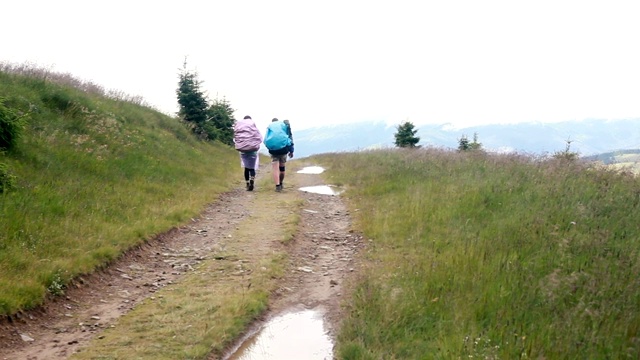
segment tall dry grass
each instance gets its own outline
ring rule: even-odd
[[[636,358],[640,356],[640,261],[640,179],[625,173],[588,167],[578,162],[538,159],[522,155],[495,155],[428,150],[390,150],[320,156],[318,160],[327,168],[333,182],[344,184],[359,227],[373,240],[366,258],[367,266],[349,303],[349,314],[339,335],[338,353],[342,359],[446,359],[469,358],[500,359],[525,358],[568,359],[597,358]]]

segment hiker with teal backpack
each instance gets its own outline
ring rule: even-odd
[[[271,156],[272,162],[272,172],[274,181],[276,186],[275,189],[278,192],[282,191],[283,187],[283,182],[285,175],[285,165],[288,157],[293,159],[294,153],[294,145],[290,125],[287,120],[283,121],[280,121],[276,118],[274,118],[269,126],[268,126],[264,140],[264,144],[267,148]]]

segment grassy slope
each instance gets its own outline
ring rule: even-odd
[[[17,178],[18,189],[0,196],[0,316],[39,305],[48,293],[57,293],[65,282],[79,274],[89,272],[115,258],[123,251],[158,233],[183,222],[200,212],[202,208],[230,185],[225,173],[230,166],[237,167],[237,154],[227,147],[195,141],[177,120],[150,109],[129,102],[117,101],[45,80],[41,77],[26,77],[0,72],[0,97],[4,97],[6,105],[19,112],[31,111],[27,129],[16,150],[0,155],[0,159]]]
[[[640,154],[634,153],[626,153],[615,156],[616,163],[609,165],[615,168],[623,170],[630,171],[636,174],[640,174]]]
[[[340,334],[339,353],[343,359],[421,359],[478,358],[493,359],[532,358],[637,358],[640,354],[640,263],[638,259],[640,252],[640,180],[636,177],[559,162],[539,162],[515,156],[490,156],[428,150],[411,151],[380,151],[317,157],[327,168],[333,182],[344,184],[359,225],[373,241],[367,256],[368,265],[350,302],[350,313]]]
[[[585,160],[592,161],[599,161],[615,169],[632,172],[636,174],[640,174],[640,150],[636,149],[630,149],[626,150],[622,150],[586,157]]]

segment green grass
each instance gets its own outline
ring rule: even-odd
[[[195,216],[231,184],[226,175],[230,166],[237,166],[237,153],[226,146],[196,141],[178,120],[132,102],[115,99],[45,79],[45,75],[27,76],[0,71],[0,97],[5,98],[5,105],[20,114],[29,113],[26,130],[14,150],[0,154],[0,160],[15,178],[15,190],[0,193],[0,315],[7,315],[39,305],[49,293],[59,293],[63,285],[77,275],[90,272],[116,258],[124,251]]]
[[[395,150],[318,156],[332,182],[345,184],[348,188],[346,195],[356,217],[356,223],[372,241],[366,256],[366,265],[348,304],[349,314],[339,335],[338,353],[340,359],[446,359],[469,358],[499,359],[528,358],[570,359],[633,358],[640,356],[640,252],[640,182],[638,178],[613,171],[591,169],[573,163],[540,160],[514,155],[467,154],[429,149],[408,151]]]
[[[301,204],[296,192],[274,193],[270,177],[259,177],[256,194],[247,210],[249,214],[236,228],[221,257],[212,257],[204,262],[192,272],[187,272],[180,281],[164,288],[139,304],[130,312],[119,318],[116,323],[73,355],[72,359],[191,359],[220,358],[229,347],[268,307],[271,293],[281,286],[288,262],[285,247],[273,246],[288,241],[293,235],[289,226],[274,226],[273,218],[279,219],[284,224],[291,224],[297,221]],[[239,266],[245,271],[241,276],[237,274]]]
[[[326,168],[332,183],[348,187],[346,195],[356,224],[371,240],[354,292],[348,295],[347,312],[336,350],[340,359],[447,359],[470,358],[499,359],[524,358],[571,359],[640,358],[640,226],[640,179],[631,175],[559,161],[544,161],[516,155],[492,155],[420,149],[334,154],[316,157]],[[68,77],[49,78],[45,72],[26,76],[0,71],[0,95],[6,105],[19,114],[29,113],[27,127],[15,150],[0,153],[0,162],[15,180],[15,188],[0,195],[0,316],[39,306],[48,294],[60,294],[70,279],[105,265],[127,249],[196,215],[233,183],[227,176],[228,168],[237,168],[237,153],[228,147],[196,141],[176,120],[132,101],[107,97],[90,84],[65,85]],[[255,279],[250,291],[240,285],[226,293],[212,291],[211,263],[154,299],[149,299],[121,319],[117,327],[76,356],[90,358],[125,358],[133,352],[144,358],[202,358],[212,350],[217,355],[268,304],[267,296],[283,266],[283,254],[272,254],[251,265],[268,271]],[[277,237],[286,244],[300,219],[292,214]],[[301,205],[293,197],[275,207],[291,214]],[[185,305],[184,299],[201,299]]]

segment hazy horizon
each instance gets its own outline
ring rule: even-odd
[[[273,117],[290,120],[302,129],[317,125],[378,119],[392,124],[407,120],[417,124],[449,123],[462,126],[492,123],[551,122],[592,118],[640,118],[640,66],[640,52],[635,50],[636,34],[640,33],[640,22],[635,21],[640,5],[627,0],[598,3],[576,1],[521,3],[504,0],[442,2],[334,0],[314,4],[279,0],[269,2],[220,0],[207,3],[191,0],[176,2],[129,1],[27,0],[6,3],[0,30],[6,35],[0,60],[15,63],[29,62],[130,94],[142,96],[148,103],[169,115],[177,110],[176,91],[179,71],[187,57],[188,69],[197,73],[209,98],[226,98],[240,117],[249,114],[264,128]]]

